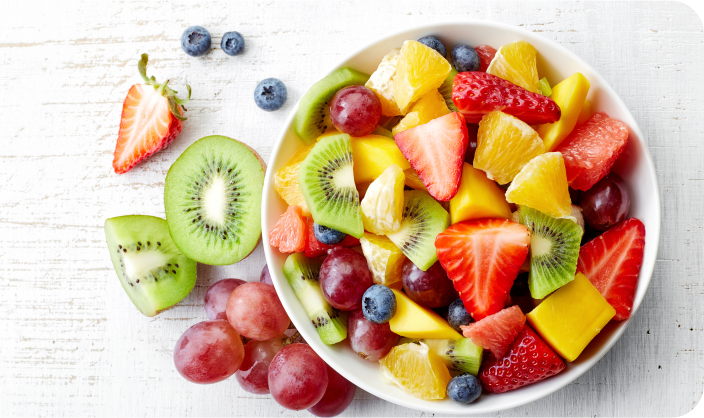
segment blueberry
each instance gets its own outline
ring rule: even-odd
[[[227,54],[232,56],[240,54],[244,50],[245,44],[244,38],[239,32],[235,31],[231,31],[224,34],[221,41],[221,49]]]
[[[274,111],[280,109],[286,101],[287,97],[287,89],[283,82],[275,78],[267,78],[259,83],[255,89],[254,94],[254,99],[257,106],[266,111]]]
[[[451,303],[448,308],[447,316],[447,320],[450,326],[457,331],[461,333],[460,325],[468,325],[472,322],[472,318],[466,309],[463,303],[462,299],[458,298]]]
[[[482,391],[482,387],[478,379],[475,376],[465,373],[460,375],[453,377],[448,384],[447,389],[447,393],[450,398],[457,402],[467,404],[471,403],[479,397]]]
[[[480,66],[480,57],[475,49],[467,45],[460,44],[455,46],[452,50],[451,55],[452,61],[458,72],[471,71],[477,71]]]
[[[183,49],[188,55],[196,57],[207,53],[211,45],[211,37],[207,29],[200,26],[191,26],[183,32],[181,39],[181,45]]]
[[[346,238],[346,234],[331,228],[321,225],[314,223],[314,234],[316,239],[321,243],[329,245],[338,244]]]
[[[439,53],[444,57],[447,57],[447,50],[445,46],[437,37],[430,35],[431,36],[426,36],[419,39],[418,38],[418,42],[427,46],[435,50]]]
[[[396,312],[396,299],[394,294],[388,287],[381,285],[373,285],[365,291],[362,300],[362,309],[364,317],[372,323],[381,324],[385,323],[392,319]]]

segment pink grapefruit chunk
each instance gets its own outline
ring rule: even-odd
[[[474,344],[491,351],[495,358],[502,358],[518,334],[523,330],[526,319],[519,306],[515,305],[504,309],[479,321],[466,326],[461,326],[464,336],[471,339]]]
[[[277,223],[270,232],[269,236],[271,245],[278,248],[283,253],[290,253],[304,251],[306,242],[306,219],[303,217],[301,207],[295,206],[289,206],[285,213],[281,216]]]

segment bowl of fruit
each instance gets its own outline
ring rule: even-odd
[[[417,27],[375,41],[342,60],[304,94],[283,129],[271,157],[264,182],[262,221],[263,240],[269,271],[284,308],[304,339],[329,366],[367,392],[402,406],[434,413],[470,414],[494,412],[531,402],[564,387],[594,365],[620,337],[645,295],[656,259],[660,224],[659,194],[655,172],[643,135],[623,101],[593,68],[562,46],[533,33],[508,25],[477,20]]]

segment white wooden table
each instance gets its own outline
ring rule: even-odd
[[[207,134],[224,134],[247,142],[267,160],[282,122],[306,88],[344,54],[380,36],[413,24],[466,17],[500,21],[525,27],[562,44],[577,53],[604,75],[631,109],[647,139],[659,176],[663,208],[663,225],[658,261],[646,300],[623,337],[595,367],[568,387],[538,402],[506,412],[501,416],[600,416],[679,415],[691,409],[702,396],[704,369],[703,271],[704,195],[704,35],[701,21],[689,7],[678,3],[495,3],[460,1],[280,1],[128,1],[93,2],[12,0],[0,6],[0,392],[0,415],[35,416],[307,416],[306,412],[285,411],[267,396],[255,396],[241,390],[234,379],[210,386],[190,385],[173,368],[172,348],[184,329],[206,318],[202,304],[205,289],[225,276],[256,281],[265,262],[260,248],[238,265],[222,267],[199,266],[197,288],[177,307],[154,318],[143,317],[126,297],[112,268],[104,240],[103,223],[106,218],[126,214],[163,215],[162,195],[166,170],[187,146]],[[115,175],[111,167],[122,102],[130,85],[140,82],[135,65],[141,52],[150,53],[150,72],[160,80],[171,78],[174,89],[189,83],[194,91],[183,133],[167,150],[122,176]],[[251,98],[257,82],[269,76],[285,81],[290,99],[282,110],[270,114],[258,109]],[[426,415],[387,403],[359,390],[345,416],[421,416]],[[207,27],[213,36],[213,50],[203,58],[188,57],[180,48],[181,31],[194,23]],[[230,29],[242,32],[248,45],[243,56],[229,57],[218,49],[221,35]]]

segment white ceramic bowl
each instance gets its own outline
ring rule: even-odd
[[[371,74],[388,51],[400,47],[405,40],[415,40],[426,35],[436,35],[449,47],[459,43],[465,43],[473,46],[487,44],[497,48],[505,44],[521,40],[531,43],[538,51],[538,68],[541,76],[546,76],[552,85],[576,72],[584,74],[591,84],[588,97],[595,110],[607,112],[610,116],[626,123],[630,129],[630,139],[626,150],[614,168],[630,186],[632,195],[631,216],[639,218],[646,226],[645,254],[634,302],[633,315],[644,298],[655,263],[660,231],[660,202],[655,170],[643,136],[634,118],[617,94],[595,70],[573,53],[556,43],[533,33],[513,26],[493,22],[468,20],[464,21],[420,26],[381,38],[351,54],[330,68],[329,72],[347,66]],[[541,398],[567,385],[592,367],[618,340],[630,321],[611,323],[596,337],[575,362],[569,364],[562,373],[533,385],[498,395],[485,393],[472,405],[462,405],[447,398],[442,401],[427,401],[412,397],[393,385],[384,383],[380,377],[379,364],[360,359],[351,349],[347,340],[331,347],[322,343],[303,309],[283,275],[282,266],[287,256],[270,247],[268,233],[286,208],[286,204],[277,194],[274,187],[274,173],[284,165],[302,143],[293,131],[292,122],[297,106],[286,121],[269,162],[264,185],[262,221],[264,250],[273,281],[283,304],[294,324],[311,347],[333,368],[359,387],[376,396],[402,406],[433,413],[464,414],[489,413],[519,406]]]

